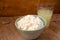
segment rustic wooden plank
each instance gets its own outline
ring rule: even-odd
[[[20,33],[16,28],[14,22],[15,24],[15,20],[19,17],[21,16],[16,16],[14,17],[0,17],[0,40],[28,40],[28,39],[23,38]],[[54,14],[53,16],[49,27],[45,29],[44,30],[38,38],[34,40],[60,40],[60,14]]]
[[[16,15],[14,16],[19,15],[32,14],[36,14],[37,9],[37,5],[40,4],[49,5],[53,5],[51,6],[55,5],[56,1],[54,0],[1,0],[0,3],[0,16],[12,16]]]

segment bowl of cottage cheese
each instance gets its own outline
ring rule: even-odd
[[[20,17],[15,21],[15,25],[17,29],[18,29],[22,36],[28,39],[34,39],[38,37],[39,35],[40,37],[40,34],[45,27],[45,20],[37,15],[27,15]]]

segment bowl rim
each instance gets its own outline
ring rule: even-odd
[[[33,16],[37,16],[43,21],[44,27],[40,28],[42,29],[32,30],[26,30],[18,29],[17,27],[17,23],[20,19],[24,17],[25,16],[22,16],[16,19],[15,24],[16,28],[21,31],[38,31],[44,29],[46,25],[46,21],[43,17],[36,15]]]

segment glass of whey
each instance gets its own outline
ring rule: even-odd
[[[21,35],[27,39],[35,39],[40,36],[40,34],[43,30],[44,29],[46,24],[45,25],[45,20],[37,15],[25,15],[27,16],[23,16],[17,19],[15,23],[16,28],[20,31]]]
[[[53,12],[53,6],[49,5],[44,5],[42,4],[38,6],[37,10],[37,14],[41,17],[42,17],[46,20],[45,24],[46,22],[46,26],[50,26],[49,25]]]

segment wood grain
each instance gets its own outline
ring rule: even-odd
[[[20,33],[16,28],[14,22],[15,24],[15,20],[20,16],[17,16],[13,17],[0,17],[0,40],[29,40],[24,38],[23,38]],[[43,31],[40,36],[41,37],[39,37],[36,39],[34,40],[60,40],[60,14],[54,14],[51,21],[50,26]]]
[[[50,5],[55,5],[56,4],[56,0],[0,0],[0,16],[12,16],[21,15],[32,14],[36,14],[37,8],[38,3],[39,4]]]

